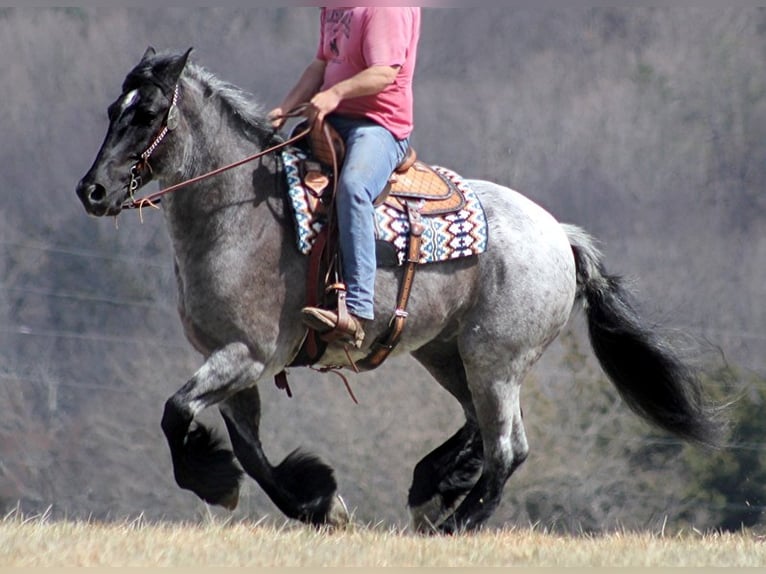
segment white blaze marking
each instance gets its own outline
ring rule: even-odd
[[[120,114],[123,114],[131,106],[137,102],[139,96],[138,89],[131,91],[124,97],[120,107]]]

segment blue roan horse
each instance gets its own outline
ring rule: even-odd
[[[466,422],[455,434],[416,465],[408,501],[416,528],[450,533],[479,528],[497,508],[507,479],[529,454],[519,397],[524,375],[565,325],[576,301],[586,310],[593,351],[629,407],[653,424],[683,439],[714,445],[719,429],[714,410],[704,404],[698,379],[664,339],[643,324],[630,305],[618,278],[607,275],[591,238],[579,228],[558,223],[550,214],[515,191],[487,181],[469,181],[484,206],[489,230],[488,250],[481,255],[421,266],[415,279],[406,327],[395,354],[410,353],[461,404]],[[312,455],[293,453],[275,467],[265,457],[259,438],[259,385],[268,383],[292,361],[306,334],[299,312],[306,298],[307,258],[296,250],[293,223],[285,201],[285,179],[278,153],[268,153],[258,160],[189,185],[181,192],[164,196],[162,206],[174,252],[179,312],[189,342],[206,358],[202,366],[166,403],[161,425],[169,444],[176,482],[210,503],[234,508],[243,470],[255,479],[285,515],[308,523],[338,525],[349,520],[330,467]],[[77,194],[89,214],[116,216],[129,203],[135,190],[154,178],[164,187],[188,180],[267,148],[278,139],[256,104],[244,93],[188,61],[188,54],[158,54],[150,47],[122,84],[122,93],[109,108],[109,131],[93,165],[77,186]],[[380,267],[376,281],[376,320],[369,325],[364,349],[349,352],[354,361],[366,356],[369,345],[387,326],[403,270]],[[191,425],[199,411],[217,404],[230,434],[233,452],[221,446],[203,425]],[[349,358],[339,346],[329,346],[319,365],[348,365]]]

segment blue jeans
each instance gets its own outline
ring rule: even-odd
[[[336,200],[342,271],[347,290],[346,302],[349,312],[363,319],[373,319],[374,286],[376,267],[375,244],[375,219],[373,202],[382,191],[394,169],[404,157],[409,145],[409,137],[399,141],[385,128],[369,120],[330,115],[327,119],[345,141],[346,155],[339,177]]]

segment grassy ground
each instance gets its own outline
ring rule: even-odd
[[[637,566],[766,566],[766,540],[753,534],[702,534],[691,532],[672,536],[646,533],[622,533],[599,536],[560,536],[530,529],[512,529],[453,537],[421,536],[412,533],[360,526],[337,532],[319,531],[291,523],[280,528],[244,523],[175,524],[167,523],[148,524],[137,521],[131,523],[59,522],[13,515],[0,522],[0,566],[360,566]]]

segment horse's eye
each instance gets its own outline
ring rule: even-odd
[[[141,125],[149,125],[156,119],[158,114],[154,110],[145,108],[139,108],[135,110],[134,119],[134,123]]]

